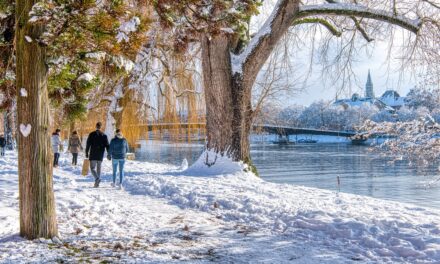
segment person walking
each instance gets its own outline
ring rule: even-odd
[[[3,134],[1,135],[0,136],[0,156],[5,156],[6,140]]]
[[[108,154],[108,160],[112,160],[113,176],[113,181],[111,185],[113,187],[115,187],[117,170],[119,166],[119,182],[116,186],[120,189],[124,188],[122,185],[124,177],[124,167],[126,155],[128,151],[128,144],[126,139],[124,138],[120,129],[117,129],[115,137],[111,140],[109,149]]]
[[[60,137],[60,129],[56,129],[51,138],[52,148],[54,155],[53,167],[55,168],[58,167],[59,164],[60,150],[62,143]]]
[[[86,156],[90,161],[90,167],[92,174],[95,178],[95,182],[94,187],[98,188],[101,181],[100,175],[101,177],[101,167],[104,155],[105,150],[109,151],[109,144],[108,139],[106,134],[101,131],[102,125],[103,124],[99,121],[96,125],[96,130],[90,133],[87,139],[86,146]]]
[[[68,149],[71,153],[72,155],[72,165],[76,166],[77,165],[78,155],[81,150],[83,150],[82,144],[77,132],[78,131],[73,131],[72,134],[69,139]]]

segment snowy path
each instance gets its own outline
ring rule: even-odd
[[[99,263],[103,261],[119,263],[164,263],[184,261],[191,263],[215,262],[230,263],[351,263],[355,261],[359,263],[440,263],[440,211],[411,205],[303,187],[268,183],[240,171],[241,166],[219,159],[216,165],[207,170],[196,165],[188,169],[161,164],[128,162],[126,191],[114,190],[109,183],[109,161],[104,166],[104,181],[99,189],[92,188],[92,179],[80,176],[79,168],[72,169],[63,158],[61,168],[54,171],[54,180],[59,228],[62,244],[57,244],[50,240],[26,241],[18,237],[18,201],[16,157],[10,153],[5,160],[0,159],[0,263],[27,263],[86,262]]]
[[[218,233],[233,229],[208,213],[191,210],[185,210],[169,204],[163,199],[156,199],[143,195],[131,195],[126,192],[111,188],[108,183],[109,177],[104,177],[107,181],[98,189],[92,188],[92,179],[80,177],[78,168],[72,171],[55,169],[55,184],[59,229],[64,245],[57,245],[50,240],[38,242],[29,242],[17,237],[18,225],[18,184],[14,159],[9,158],[1,163],[2,173],[0,189],[1,201],[1,214],[2,226],[0,234],[0,263],[7,263],[33,262],[38,263],[66,260],[100,262],[105,260],[120,262],[165,262],[182,259],[189,260],[212,260],[216,258],[214,250],[219,247],[222,239]]]

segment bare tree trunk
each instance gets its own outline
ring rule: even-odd
[[[243,76],[237,72],[232,78],[232,83],[233,113],[233,117],[232,128],[233,132],[232,137],[232,147],[231,152],[235,160],[240,160],[251,165],[249,136],[250,135],[253,118],[252,114],[251,95],[251,90],[243,81]]]
[[[202,56],[203,78],[205,90],[206,111],[207,147],[212,150],[221,154],[225,154],[231,149],[227,149],[232,145],[232,125],[234,110],[232,95],[232,74],[228,38],[223,35],[218,35],[211,38],[203,35],[201,40],[202,48]]]
[[[242,74],[237,73],[232,77],[232,72],[229,41],[226,35],[218,35],[210,38],[203,36],[201,41],[202,45],[202,57],[204,84],[205,90],[206,110],[207,148],[223,155],[229,155],[236,161],[240,160],[250,163],[249,137],[252,120],[252,113],[250,97],[251,96],[249,87],[244,86]]]
[[[128,83],[130,79],[127,77],[120,82],[114,83],[113,93],[112,98],[108,107],[106,125],[105,131],[107,135],[110,139],[114,137],[115,130],[121,127],[122,121],[123,112],[124,108],[120,109],[125,95],[128,88]]]
[[[57,228],[52,176],[52,159],[49,132],[49,106],[47,86],[47,67],[45,63],[46,55],[46,49],[35,40],[43,33],[43,25],[28,25],[28,13],[33,5],[38,0],[16,0],[16,13],[21,14],[16,21],[16,86],[27,90],[27,96],[17,96],[18,153],[19,177],[20,212],[20,235],[29,239],[41,237],[51,238],[58,235]],[[25,36],[32,38],[32,42],[25,40]]]

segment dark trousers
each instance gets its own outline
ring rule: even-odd
[[[54,161],[53,165],[54,167],[58,167],[59,157],[60,157],[60,153],[54,153]]]
[[[101,169],[102,161],[94,160],[90,160],[90,166],[91,172],[95,179],[95,183],[98,182],[98,185],[101,180],[100,179],[101,173]]]
[[[72,153],[72,165],[77,165],[78,155],[78,153]]]
[[[1,146],[0,147],[0,156],[5,156],[5,147]]]

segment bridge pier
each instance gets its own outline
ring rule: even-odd
[[[278,134],[278,143],[290,143],[289,138],[290,137],[286,134]]]

